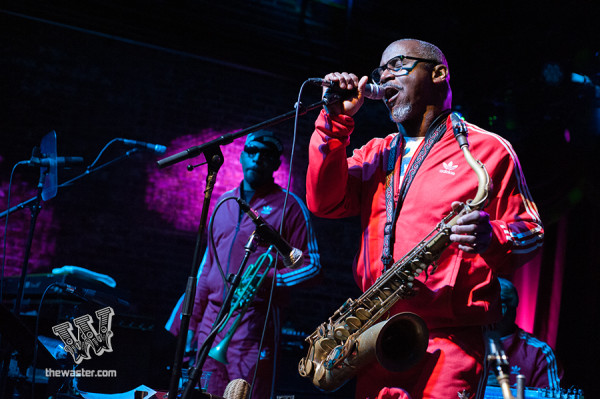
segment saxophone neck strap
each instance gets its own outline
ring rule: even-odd
[[[395,226],[398,216],[398,212],[401,207],[408,190],[414,179],[420,167],[433,146],[443,135],[446,131],[446,120],[451,110],[446,110],[437,117],[428,129],[423,144],[406,171],[399,192],[397,204],[394,199],[396,169],[398,165],[399,154],[403,153],[405,142],[400,133],[393,139],[390,145],[390,151],[386,169],[385,197],[386,209],[386,222],[384,226],[384,240],[381,260],[382,260],[385,272],[393,262],[393,253],[392,248],[395,241]]]

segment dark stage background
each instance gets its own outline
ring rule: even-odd
[[[599,236],[596,226],[600,220],[597,166],[600,115],[597,5],[592,2],[518,3],[462,2],[458,4],[354,0],[154,1],[63,1],[43,2],[6,0],[0,8],[0,210],[6,209],[11,168],[19,161],[26,160],[45,134],[56,130],[59,156],[82,156],[87,167],[110,140],[119,137],[166,145],[167,155],[293,110],[303,80],[337,70],[366,74],[379,64],[381,51],[396,38],[415,37],[435,43],[448,55],[455,104],[470,121],[510,139],[518,153],[531,191],[548,232],[538,279],[536,325],[543,325],[553,298],[562,298],[553,315],[560,315],[554,348],[566,371],[563,387],[581,387],[591,399],[600,393],[594,377],[599,352],[597,343],[599,267],[595,250]],[[172,359],[174,340],[161,330],[184,287],[191,265],[206,173],[204,167],[186,172],[186,162],[159,171],[154,162],[163,156],[143,151],[59,190],[56,197],[44,203],[35,230],[29,273],[45,273],[65,265],[75,265],[114,277],[119,295],[132,305],[117,311],[113,352],[96,359],[105,368],[119,368],[120,378],[101,382],[102,389],[125,391],[142,384],[164,388],[164,368]],[[297,345],[349,297],[359,296],[349,270],[360,233],[355,219],[333,221],[314,218],[323,267],[321,281],[310,287],[297,288],[284,318],[284,344],[277,392],[319,397],[308,381],[300,381],[295,370],[303,351]],[[19,210],[8,217],[5,276],[20,274],[30,217],[29,210]],[[369,102],[358,115],[352,147],[394,130],[381,103]],[[300,117],[292,174],[292,190],[303,197],[308,143],[316,111]],[[13,178],[10,204],[14,205],[35,195],[39,169],[18,167]],[[239,139],[224,151],[226,159],[219,176],[217,191],[232,187],[241,180]],[[273,129],[286,143],[285,165],[289,165],[294,123],[286,121]],[[320,88],[306,87],[301,100],[306,106],[319,100]],[[55,313],[70,311],[49,307],[41,331],[49,336]],[[104,162],[130,149],[114,143],[103,155]],[[77,175],[84,169],[59,170],[59,184]],[[572,72],[588,77],[592,83],[574,83],[570,78]],[[324,397],[349,397],[348,389]],[[560,292],[551,291],[558,279]],[[283,183],[287,171],[277,178]],[[98,388],[88,381],[90,391]]]

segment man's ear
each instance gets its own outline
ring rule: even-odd
[[[445,65],[441,64],[437,64],[434,68],[432,72],[432,78],[434,83],[441,83],[447,80],[448,76],[448,69]]]

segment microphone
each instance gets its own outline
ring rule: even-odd
[[[282,256],[284,265],[288,268],[294,269],[299,268],[303,261],[303,254],[301,250],[293,247],[270,225],[254,210],[241,198],[235,198],[241,208],[251,219],[257,227],[256,231],[261,238],[268,243],[274,246],[281,256]]]
[[[222,396],[218,396],[207,392],[198,392],[194,391],[194,395],[191,395],[195,398],[202,399],[247,399],[250,393],[250,384],[242,379],[235,379],[228,383]]]
[[[52,165],[53,161],[55,162],[56,166],[66,167],[74,165],[82,164],[84,161],[82,157],[58,157],[54,160],[54,158],[36,157],[32,157],[28,162],[27,160],[27,165],[32,166],[44,167],[48,167]]]
[[[42,199],[46,201],[56,196],[58,187],[57,146],[56,131],[51,131],[42,138],[39,152],[35,148],[32,157],[40,157],[49,159],[48,165],[44,171],[40,170],[41,173],[46,173],[42,191]]]
[[[510,371],[508,358],[505,353],[497,333],[494,331],[490,331],[487,333],[488,347],[488,353],[487,360],[491,365],[499,383],[503,380],[508,381]]]
[[[249,397],[250,391],[250,384],[244,380],[240,378],[241,379],[235,379],[229,382],[226,387],[223,396],[227,399],[245,399]]]
[[[363,92],[364,96],[369,99],[374,100],[382,100],[385,96],[385,91],[383,87],[379,85],[373,84],[367,84]],[[339,94],[354,93],[354,94],[358,93],[356,89],[350,90],[344,90],[340,89],[337,82],[328,81],[320,78],[309,78],[308,81],[315,84],[330,88],[333,91]]]
[[[78,287],[68,284],[64,283],[53,283],[58,287],[68,293],[78,297],[88,302],[92,302],[98,304],[102,306],[111,306],[118,305],[128,307],[130,306],[129,302],[112,295],[100,293],[95,290],[91,289],[87,289]]]
[[[148,149],[158,154],[162,154],[166,152],[167,148],[166,146],[157,144],[153,144],[139,141],[121,138],[116,139],[128,146]]]

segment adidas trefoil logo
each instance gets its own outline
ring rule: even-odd
[[[455,164],[451,161],[447,163],[445,162],[443,162],[443,169],[440,169],[439,172],[442,173],[453,175],[455,175],[455,174],[454,170],[459,166]]]
[[[273,210],[272,206],[266,205],[264,207],[263,205],[261,212],[259,213],[266,215],[270,215]]]

